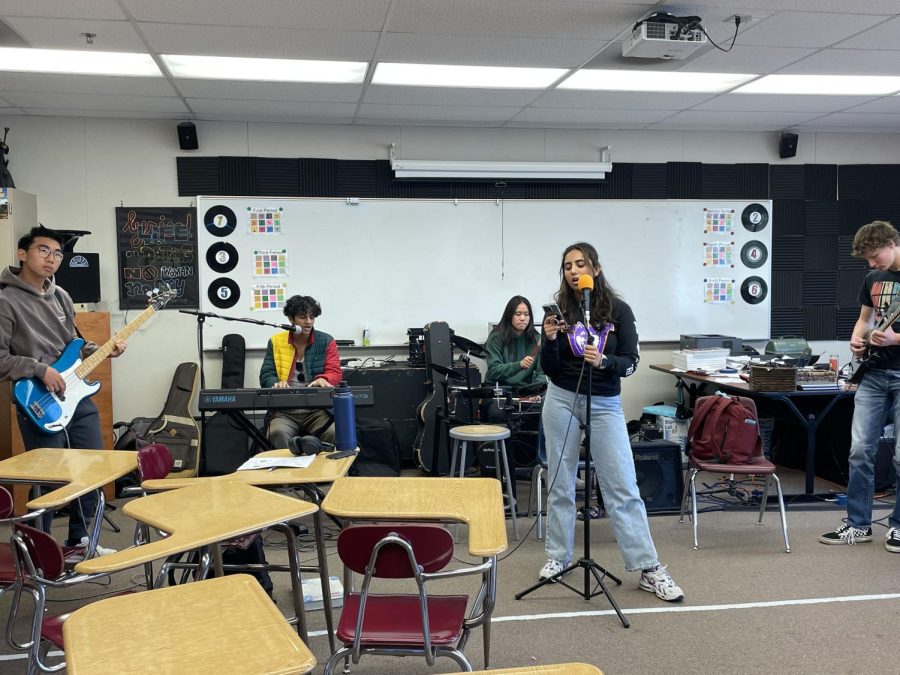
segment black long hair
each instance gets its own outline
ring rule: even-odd
[[[621,299],[617,292],[607,283],[601,269],[597,252],[593,246],[585,242],[577,242],[567,247],[561,256],[560,271],[560,287],[555,297],[567,323],[571,325],[582,320],[581,304],[581,295],[576,291],[572,290],[566,280],[564,267],[566,255],[574,250],[578,250],[590,264],[594,271],[594,288],[591,294],[591,322],[596,329],[607,323],[611,323],[612,311],[615,303]]]
[[[531,304],[528,299],[520,295],[515,295],[508,302],[504,310],[500,320],[492,331],[499,334],[504,345],[509,345],[513,342],[515,335],[512,324],[512,320],[515,312],[520,304],[525,304],[529,312],[529,322],[523,333],[525,339],[526,345],[531,345],[536,344],[539,338],[539,334],[535,327],[534,320],[534,315]]]

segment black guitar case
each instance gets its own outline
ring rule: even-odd
[[[182,477],[190,477],[198,473],[200,431],[190,412],[190,405],[197,382],[199,369],[197,364],[192,362],[180,363],[176,369],[163,410],[148,427],[143,438],[150,443],[159,443],[167,446],[173,459],[172,473]]]

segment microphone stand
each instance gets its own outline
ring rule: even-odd
[[[557,582],[581,596],[587,601],[598,595],[605,595],[619,618],[624,628],[628,628],[630,624],[604,582],[606,576],[618,585],[622,585],[622,581],[597,563],[591,558],[590,539],[590,504],[594,481],[591,466],[591,453],[592,443],[591,425],[592,373],[594,368],[591,364],[587,370],[585,421],[580,427],[584,431],[586,452],[585,457],[585,494],[583,510],[583,556],[551,577],[542,580],[514,596],[518,600],[535,590],[545,585]],[[583,591],[563,581],[565,575],[577,569],[583,569]],[[593,344],[593,337],[590,332],[590,315],[589,302],[584,302],[585,325],[588,330],[588,344]],[[596,581],[597,586],[591,589],[591,578]],[[554,481],[559,479],[558,471]]]

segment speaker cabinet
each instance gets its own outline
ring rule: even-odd
[[[673,442],[661,440],[636,442],[632,444],[632,449],[638,485],[641,497],[644,501],[648,512],[679,511],[683,495],[683,478],[680,446]]]
[[[99,266],[99,253],[90,253],[64,252],[63,260],[55,275],[55,283],[68,292],[74,303],[87,303],[100,302],[101,296]]]
[[[180,150],[195,150],[199,147],[196,127],[194,123],[190,122],[185,122],[177,124],[177,130]]]
[[[794,157],[797,153],[798,139],[798,134],[787,132],[782,132],[779,143],[779,156],[781,159]]]
[[[232,473],[255,453],[252,440],[244,429],[226,414],[218,412],[207,415],[204,431],[205,436],[203,440],[205,453],[201,458],[201,475],[206,476],[224,475]],[[246,411],[246,415],[259,429],[263,429],[265,413],[260,411],[254,412]]]

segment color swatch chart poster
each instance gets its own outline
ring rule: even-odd
[[[704,303],[734,303],[735,279],[722,279],[705,279],[705,286]]]
[[[704,266],[709,267],[734,267],[735,248],[732,242],[716,242],[704,244]]]
[[[251,284],[252,300],[251,310],[272,310],[281,309],[284,305],[286,301],[286,284]]]
[[[248,207],[249,223],[249,234],[281,234],[283,231],[283,208],[262,208]]]
[[[705,208],[705,214],[704,233],[715,235],[730,235],[734,234],[734,209],[713,209]]]
[[[253,254],[254,276],[259,277],[282,276],[287,275],[287,249],[279,250],[254,250]]]

